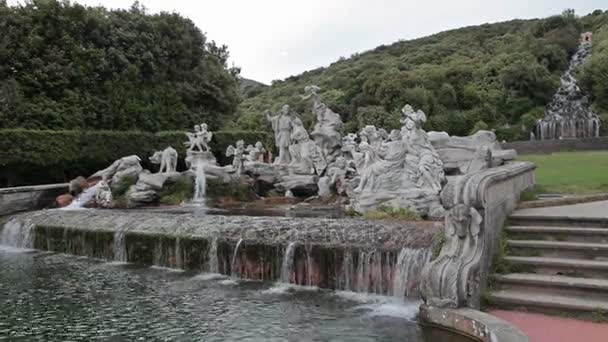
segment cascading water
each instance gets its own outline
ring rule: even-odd
[[[60,209],[61,210],[79,210],[86,209],[84,206],[92,202],[97,192],[101,182],[86,189],[79,195],[67,206]]]
[[[545,113],[545,117],[537,123],[535,132],[539,140],[545,140],[567,138],[576,138],[599,137],[600,121],[599,116],[589,109],[588,98],[583,93],[577,83],[575,76],[576,71],[586,60],[591,53],[592,45],[590,41],[583,40],[577,51],[573,56],[568,69],[562,76],[560,80],[560,87],[554,95],[551,102],[547,107]]]
[[[208,273],[217,274],[219,273],[218,252],[218,241],[217,237],[215,237],[211,240],[211,244],[208,253]]]
[[[113,252],[114,258],[113,256],[114,261],[119,262],[127,262],[126,240],[125,237],[125,229],[121,229],[114,232],[113,243]]]
[[[291,283],[291,276],[293,272],[294,262],[294,256],[297,244],[294,242],[290,242],[286,248],[282,263],[281,269],[281,273],[280,282],[283,283]]]
[[[417,249],[403,248],[398,256],[393,277],[392,291],[392,295],[399,298],[406,297],[415,297],[418,293],[418,286],[421,272],[424,267],[430,260],[431,254],[429,250],[425,249]]]
[[[13,247],[27,249],[32,249],[34,246],[34,224],[27,222],[23,223],[19,220],[13,219],[5,224],[0,237],[0,244]]]
[[[193,203],[204,206],[206,202],[206,176],[204,168],[206,162],[200,160],[196,163],[195,176],[195,185]]]
[[[237,243],[234,250],[233,255],[231,262],[231,276],[233,277],[237,277],[240,275],[240,271],[237,271],[237,259],[238,253],[240,246],[243,241],[242,237]]]

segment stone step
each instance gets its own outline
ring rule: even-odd
[[[508,245],[510,254],[524,256],[538,256],[579,259],[594,260],[608,260],[608,244],[597,243],[577,242],[549,241],[537,240],[508,240]]]
[[[558,227],[536,226],[510,226],[506,228],[509,238],[516,240],[539,240],[558,241],[581,242],[608,243],[608,229],[604,228],[572,227]]]
[[[528,310],[551,313],[558,313],[562,314],[565,312],[586,313],[608,312],[608,300],[600,300],[593,298],[590,299],[586,298],[546,294],[542,292],[525,292],[506,290],[501,290],[490,293],[490,299],[494,305],[507,308],[513,308],[524,307]]]
[[[530,274],[527,273],[514,273],[505,275],[492,275],[498,290],[508,290],[522,292],[542,292],[546,294],[559,295],[565,295],[573,297],[591,298],[595,298],[608,301],[608,279],[602,279],[579,278],[554,275]]]
[[[527,215],[515,214],[510,216],[509,221],[510,225],[515,226],[541,226],[564,227],[579,227],[602,228],[608,228],[608,218],[591,218],[559,216],[551,216]]]
[[[608,279],[608,261],[594,260],[582,260],[566,258],[532,257],[514,256],[508,256],[503,259],[512,266],[515,272],[526,273],[532,273],[550,275],[561,275],[575,277],[589,278]]]

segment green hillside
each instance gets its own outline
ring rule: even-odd
[[[268,129],[262,114],[268,108],[275,109],[283,103],[288,103],[311,124],[313,120],[307,103],[300,98],[305,85],[318,84],[325,100],[332,109],[342,115],[347,131],[356,131],[365,124],[373,124],[388,128],[396,128],[399,123],[398,109],[406,103],[422,109],[430,116],[427,129],[448,131],[452,134],[465,135],[477,128],[496,128],[500,138],[511,140],[527,137],[529,130],[537,119],[543,115],[544,108],[559,84],[560,75],[567,68],[570,57],[577,47],[580,33],[589,30],[596,32],[598,42],[594,48],[594,67],[585,71],[585,87],[591,91],[598,112],[608,113],[607,73],[597,73],[599,69],[605,70],[608,51],[604,46],[608,29],[608,13],[599,10],[585,17],[576,17],[572,11],[544,19],[519,20],[461,28],[410,41],[402,41],[339,60],[325,68],[320,68],[274,82],[270,88],[256,96],[244,100],[240,105],[236,125],[243,129]]]

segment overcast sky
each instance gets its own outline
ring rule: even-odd
[[[175,11],[191,19],[208,37],[219,43],[228,45],[232,63],[242,68],[241,76],[267,83],[322,66],[326,66],[342,56],[347,57],[354,53],[369,50],[381,44],[389,44],[401,39],[411,39],[458,27],[508,20],[516,18],[538,18],[560,13],[567,8],[575,8],[577,15],[585,15],[596,9],[608,9],[608,2],[604,0],[381,0],[160,0],[139,0],[150,12]],[[109,8],[130,7],[132,0],[77,0],[76,2],[89,5],[102,5]]]

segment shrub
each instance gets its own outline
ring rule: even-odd
[[[406,208],[393,208],[384,206],[380,206],[375,210],[364,213],[363,216],[364,219],[383,220],[394,220],[413,221],[417,221],[422,220],[421,216],[416,212]]]

